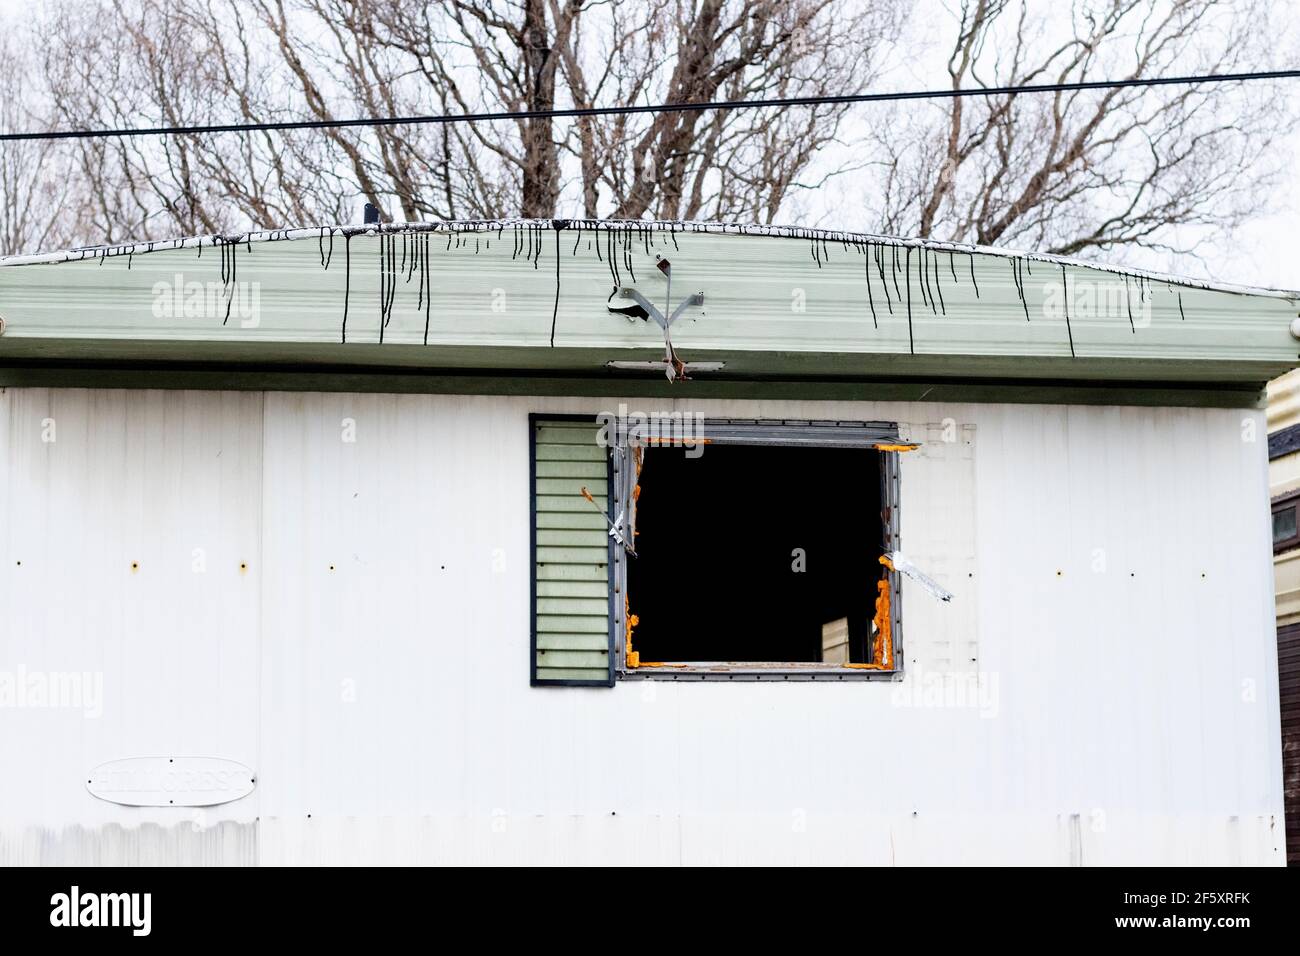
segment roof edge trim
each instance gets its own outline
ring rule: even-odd
[[[533,219],[509,218],[400,223],[320,225],[86,247],[43,253],[0,257],[0,267],[53,264],[147,254],[165,250],[309,239],[325,239],[332,235],[447,234],[501,232],[507,228],[524,227],[546,230],[581,230],[621,232],[654,232],[761,237],[854,245],[866,243],[966,253],[1068,266],[1210,291],[1300,301],[1300,292],[1209,281],[1147,270],[1107,265],[1077,258],[928,239],[892,237],[868,233],[800,227],[696,221],[557,219]]]

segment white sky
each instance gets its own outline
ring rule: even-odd
[[[1206,277],[1226,282],[1300,290],[1300,264],[1297,260],[1296,219],[1297,201],[1300,196],[1300,162],[1292,162],[1287,180],[1273,195],[1268,206],[1233,235],[1202,247],[1202,261],[1137,250],[1115,250],[1103,257],[1110,263]],[[941,68],[942,57],[937,58],[921,37],[936,35],[934,18],[917,12],[912,20],[919,48],[908,50],[908,61],[889,70],[880,83],[883,89],[916,89],[942,86],[947,78],[942,72],[927,78],[925,70]],[[878,230],[878,223],[842,220],[837,216],[835,191],[850,185],[842,182],[831,186],[825,195],[808,201],[809,225],[873,232]],[[0,0],[0,18],[20,17],[39,8],[39,0]],[[1291,156],[1300,158],[1300,134],[1296,134],[1277,148],[1284,148]],[[872,174],[869,170],[852,175],[865,178]],[[861,190],[869,183],[859,182],[851,185]],[[922,0],[917,6],[929,6],[934,0]],[[856,108],[869,112],[873,107],[868,104]]]

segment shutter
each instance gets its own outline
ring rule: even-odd
[[[597,442],[599,427],[593,419],[535,415],[530,417],[531,441],[532,551],[532,685],[613,686],[612,547],[604,512],[609,513],[610,461],[608,450]],[[585,486],[600,510],[581,494]]]

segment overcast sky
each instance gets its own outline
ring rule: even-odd
[[[1300,266],[1297,262],[1296,218],[1297,200],[1300,195],[1300,162],[1291,162],[1289,178],[1255,218],[1231,236],[1203,247],[1200,261],[1140,250],[1116,250],[1099,257],[1111,263],[1205,277],[1227,282],[1300,290]],[[880,82],[883,89],[912,89],[941,87],[948,78],[941,72],[943,60],[936,45],[926,43],[937,34],[932,17],[917,15],[913,18],[912,42],[906,62],[897,63]],[[869,187],[870,170],[852,174],[859,182],[835,181],[807,203],[806,225],[872,232],[879,231],[875,223],[860,221],[853,215],[854,203],[844,201],[846,195]],[[20,16],[41,6],[33,0],[0,0],[0,17]],[[1300,133],[1283,142],[1285,150],[1294,158],[1300,150]],[[869,122],[873,105],[865,104],[853,108],[862,113],[859,122]],[[934,0],[920,0],[922,8]],[[141,117],[142,124],[152,118]]]

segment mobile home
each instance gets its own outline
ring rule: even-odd
[[[1300,364],[1296,293],[1216,285],[1038,255],[842,232],[703,224],[560,220],[325,227],[86,249],[0,261],[0,863],[763,863],[1282,864],[1286,860],[1263,383]]]

